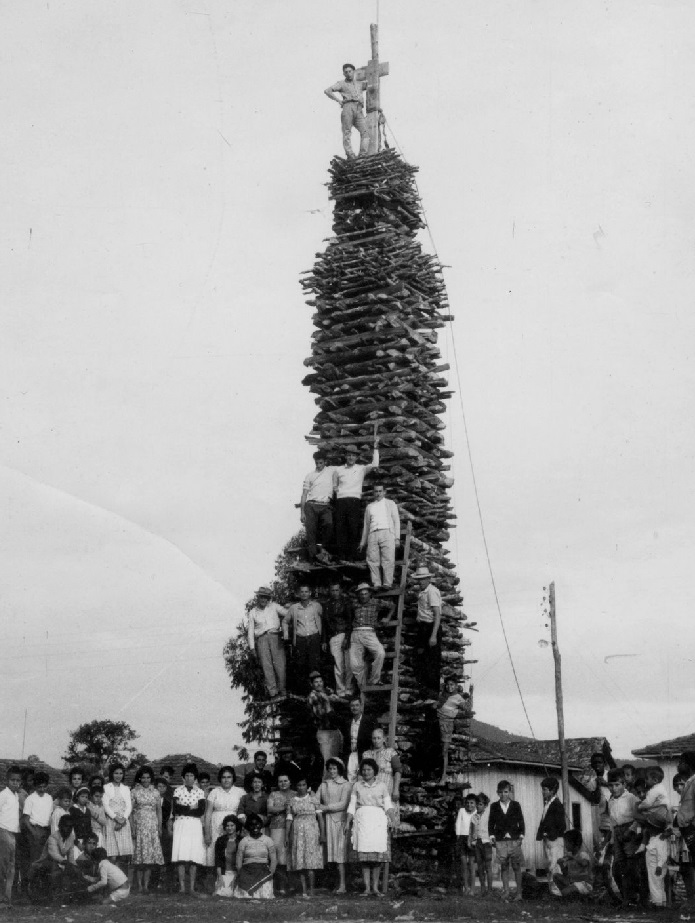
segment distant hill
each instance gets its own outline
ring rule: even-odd
[[[511,733],[495,726],[472,718],[471,725],[471,733],[473,737],[479,737],[491,742],[503,743],[522,742],[532,740],[530,737]]]

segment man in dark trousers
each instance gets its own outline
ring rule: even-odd
[[[510,899],[509,882],[509,869],[511,865],[516,881],[516,892],[512,900],[519,902],[522,898],[522,844],[525,834],[525,824],[520,804],[512,799],[512,785],[506,780],[501,780],[497,787],[498,801],[491,804],[488,825],[490,841],[496,849],[501,871],[502,885],[502,899]]]
[[[346,766],[348,781],[352,782],[356,781],[360,761],[365,750],[370,749],[372,745],[371,740],[372,732],[379,726],[375,719],[364,714],[361,699],[357,697],[350,701],[350,706],[351,719],[345,723],[341,729],[343,735],[344,747],[343,760]]]
[[[558,862],[564,857],[564,842],[563,837],[566,827],[566,821],[564,808],[557,796],[559,788],[558,779],[551,777],[547,777],[541,781],[541,791],[544,804],[543,813],[536,836],[536,840],[542,843],[547,872],[547,878],[550,893],[556,897],[560,897],[561,893],[554,880],[554,876],[562,873]]]

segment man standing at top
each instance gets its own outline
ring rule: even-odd
[[[315,470],[307,475],[304,480],[300,505],[301,509],[301,522],[305,525],[309,561],[315,560],[318,554],[323,557],[333,537],[333,515],[331,503],[333,495],[333,476],[334,468],[326,465],[326,454],[320,450],[314,453]]]
[[[369,145],[369,138],[362,97],[362,93],[366,86],[364,82],[355,80],[355,66],[348,63],[343,66],[344,79],[335,83],[324,91],[327,97],[341,106],[341,123],[343,135],[343,146],[348,159],[354,159],[355,155],[352,149],[351,132],[353,126],[357,129],[360,135],[360,149],[359,156],[364,156],[368,153]],[[335,95],[339,93],[341,98]]]
[[[267,587],[261,587],[256,593],[256,605],[249,611],[247,635],[249,648],[258,658],[262,668],[269,697],[276,700],[285,695],[286,666],[283,636],[287,634],[287,629],[282,622],[288,610],[271,600],[271,590]]]
[[[377,484],[374,489],[374,500],[365,508],[363,530],[360,545],[360,551],[367,547],[366,557],[374,588],[390,589],[393,585],[396,548],[400,545],[400,520],[398,508],[395,502],[386,497],[386,487],[382,484]]]
[[[436,699],[439,695],[441,652],[441,620],[442,604],[440,591],[431,583],[431,575],[426,567],[419,567],[413,576],[418,581],[420,589],[418,600],[416,650],[421,657],[421,681],[429,696]]]
[[[375,430],[374,449],[371,463],[367,465],[356,464],[358,457],[358,448],[354,445],[346,445],[345,450],[345,465],[333,468],[333,481],[336,499],[335,521],[337,553],[342,560],[353,561],[357,559],[358,545],[360,540],[362,521],[362,513],[361,502],[364,478],[371,471],[379,465],[378,437]]]

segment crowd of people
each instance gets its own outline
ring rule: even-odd
[[[79,766],[70,770],[68,784],[50,795],[46,773],[10,767],[0,798],[0,890],[8,905],[17,892],[36,900],[91,900],[115,903],[128,898],[132,890],[188,893],[197,896],[267,899],[297,894],[309,899],[314,893],[316,872],[332,866],[334,891],[338,896],[351,890],[347,871],[353,862],[361,867],[362,895],[382,897],[381,872],[391,853],[391,836],[399,817],[401,766],[397,751],[386,745],[383,729],[362,714],[360,699],[353,700],[347,760],[334,755],[327,760],[319,777],[312,779],[287,745],[281,749],[275,766],[269,769],[265,751],[256,752],[253,765],[240,781],[231,765],[218,770],[216,784],[193,763],[183,766],[180,784],[174,784],[172,766],[139,767],[129,787],[122,764],[111,764],[106,782],[99,774],[87,779]],[[655,765],[638,774],[632,766],[606,768],[604,754],[595,754],[582,784],[598,814],[593,849],[586,846],[580,830],[569,828],[556,777],[542,779],[543,812],[535,837],[542,847],[547,876],[543,887],[554,899],[602,894],[628,905],[640,903],[659,908],[670,902],[679,876],[688,899],[695,897],[692,857],[695,846],[695,752],[683,753],[671,794],[665,789],[663,771]],[[492,894],[495,865],[499,867],[502,899],[518,901],[529,895],[523,876],[522,842],[527,834],[522,804],[515,800],[512,783],[500,780],[494,801],[483,792],[456,796],[451,800],[450,833],[455,861],[451,882],[467,896]]]

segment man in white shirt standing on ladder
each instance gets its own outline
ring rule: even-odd
[[[363,529],[359,550],[367,549],[366,557],[370,572],[372,584],[375,589],[389,589],[393,587],[396,548],[400,546],[400,520],[398,508],[395,502],[386,497],[386,487],[382,484],[377,484],[374,489],[374,500],[365,508]]]
[[[362,519],[362,494],[364,478],[379,464],[378,438],[377,431],[378,424],[374,425],[374,448],[371,463],[367,465],[357,464],[358,450],[356,446],[351,444],[344,448],[346,463],[333,469],[334,487],[336,494],[335,521],[336,542],[338,555],[343,561],[355,561],[357,557]]]

